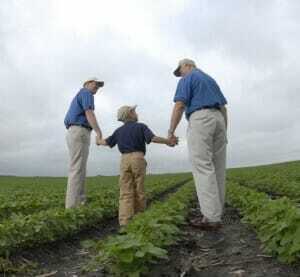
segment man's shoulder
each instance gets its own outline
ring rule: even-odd
[[[207,73],[200,70],[198,70],[199,74],[199,76],[201,76],[203,78],[208,79],[214,81],[215,81],[214,78]]]
[[[92,93],[91,94],[89,90],[85,88],[82,88],[78,91],[77,96],[93,96]]]
[[[210,75],[199,69],[197,69],[192,72],[191,72],[190,76],[192,80],[203,81],[215,82],[214,77],[213,79]]]
[[[190,78],[202,78],[206,76],[207,76],[207,74],[199,69],[194,69],[190,74]]]

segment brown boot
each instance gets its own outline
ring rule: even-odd
[[[198,218],[190,222],[192,226],[198,228],[202,230],[211,231],[215,231],[219,230],[222,226],[221,222],[209,222],[207,218],[203,217],[201,220]]]

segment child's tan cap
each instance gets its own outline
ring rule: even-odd
[[[131,111],[136,109],[137,105],[133,105],[135,106],[123,106],[118,109],[118,111],[117,115],[118,121],[122,121],[123,122],[127,120],[128,116],[128,115]]]

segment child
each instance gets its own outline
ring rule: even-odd
[[[119,209],[119,224],[122,226],[126,225],[135,214],[144,210],[146,205],[146,202],[144,188],[144,180],[146,173],[147,162],[144,158],[146,151],[145,143],[149,144],[151,142],[163,144],[170,146],[175,146],[179,140],[175,139],[169,139],[155,136],[149,128],[144,123],[138,123],[138,116],[136,112],[136,106],[122,106],[118,111],[117,119],[125,124],[114,131],[115,132],[109,137],[107,139],[98,141],[97,144],[113,147],[117,144],[120,152],[122,153],[121,159],[119,184],[120,186]]]

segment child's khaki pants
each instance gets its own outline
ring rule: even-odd
[[[121,160],[120,171],[120,178],[119,183],[120,187],[119,210],[119,225],[126,225],[133,216],[137,213],[144,210],[146,205],[145,195],[144,188],[144,181],[146,172],[146,168],[147,164],[144,158],[144,153],[140,152],[131,152],[133,153],[122,154]]]

